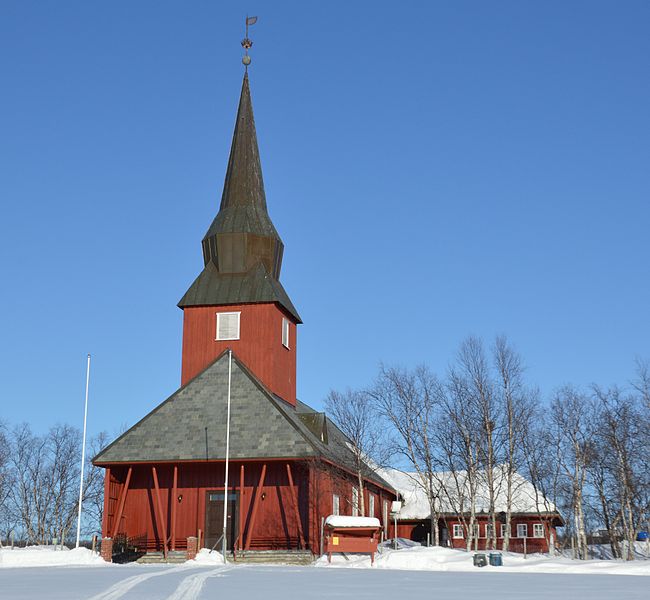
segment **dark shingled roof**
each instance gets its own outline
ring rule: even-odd
[[[217,233],[238,232],[246,232],[281,239],[268,214],[252,104],[248,75],[244,75],[240,99],[219,212],[206,233],[206,238]]]
[[[302,323],[300,316],[280,282],[268,274],[263,264],[259,263],[249,271],[244,273],[220,274],[214,264],[210,262],[192,284],[178,304],[179,307],[258,303],[267,302],[278,303],[293,316],[297,323]]]
[[[135,425],[94,457],[93,463],[101,465],[164,461],[225,460],[225,448],[227,404],[228,356],[226,351],[201,373],[165,400]],[[300,402],[294,407],[269,392],[233,354],[231,390],[231,422],[230,459],[299,458],[322,457],[353,471],[353,456],[348,446],[349,440],[325,415]],[[378,475],[371,479],[388,490],[393,487]]]

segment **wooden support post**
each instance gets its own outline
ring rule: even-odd
[[[293,501],[298,530],[299,538],[301,549],[305,549],[305,544],[300,514],[297,491],[295,490],[293,481],[291,468],[289,463],[287,463],[286,466],[288,478],[291,494]]]
[[[243,497],[244,499],[245,472],[245,468],[243,462],[240,467],[239,506],[239,522],[238,527],[239,529],[238,534],[239,546],[239,550],[242,550],[243,545],[244,509],[243,511],[244,504]]]
[[[264,483],[266,471],[266,464],[263,464],[260,479],[253,502],[253,507],[245,546],[245,550],[249,550],[253,535],[254,529],[257,513],[259,507],[260,499],[261,494]]]
[[[176,549],[176,521],[178,500],[177,495],[178,470],[178,466],[174,464],[173,473],[172,503],[171,512],[171,548],[174,552]]]
[[[158,533],[162,533],[163,547],[163,553],[165,560],[167,557],[167,541],[165,521],[163,517],[162,504],[161,500],[157,474],[156,468],[152,466],[152,471],[154,484],[156,495],[157,507],[159,515],[159,519],[161,531]]]
[[[129,467],[128,470],[127,475],[124,486],[120,495],[117,512],[115,516],[115,520],[113,524],[112,533],[110,537],[114,539],[118,531],[128,490],[132,473],[132,467]]]
[[[110,489],[111,470],[110,467],[107,467],[105,472],[104,491],[103,509],[102,524],[102,537],[109,537],[110,535],[108,528],[108,512]]]

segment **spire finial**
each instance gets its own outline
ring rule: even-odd
[[[252,47],[253,43],[248,36],[248,29],[250,25],[254,25],[257,21],[257,16],[250,17],[247,15],[246,17],[245,36],[241,43],[242,46],[245,50],[245,54],[243,58],[242,57],[242,62],[245,66],[247,72],[248,67],[251,63],[251,59],[248,53],[249,49]]]

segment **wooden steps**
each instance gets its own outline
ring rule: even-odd
[[[248,550],[248,551],[237,552],[235,562],[243,564],[278,564],[301,565],[311,564],[313,561],[313,554],[308,550]],[[229,555],[229,561],[233,561],[232,555]]]
[[[187,555],[185,551],[168,551],[166,560],[162,552],[149,552],[145,554],[137,560],[138,563],[147,564],[179,564],[185,562],[187,558]]]

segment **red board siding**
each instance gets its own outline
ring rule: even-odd
[[[509,541],[509,552],[524,552],[524,539],[516,537],[517,531],[517,524],[528,524],[528,536],[526,540],[526,552],[531,553],[537,552],[548,553],[548,539],[552,533],[557,540],[557,533],[555,527],[551,526],[548,521],[536,516],[524,516],[513,517],[511,526],[512,532]],[[430,532],[430,520],[407,520],[398,522],[398,536],[420,542],[425,542],[427,533]],[[453,538],[453,525],[463,523],[457,518],[448,517],[445,522],[449,533],[449,545],[454,548],[466,549],[467,545],[466,538]],[[478,550],[488,550],[486,532],[487,518],[483,517],[476,520],[479,526],[479,539],[472,542],[472,551],[478,543]],[[545,538],[533,538],[533,527],[534,523],[543,523],[545,527]],[[503,539],[501,535],[501,524],[497,521],[497,549],[501,550],[503,546]],[[391,524],[390,531],[391,538],[394,534],[394,528]],[[440,527],[444,526],[441,520]]]
[[[171,505],[176,502],[176,547],[183,550],[188,536],[197,536],[199,528],[203,532],[205,528],[205,500],[207,491],[223,490],[224,476],[224,463],[188,464],[180,463],[178,467],[178,481],[176,493],[172,495],[173,485],[173,464],[155,464],[159,482],[163,515],[168,538],[172,537],[171,522]],[[268,463],[263,490],[264,498],[260,500],[251,542],[251,548],[297,548],[299,535],[293,502],[293,496],[289,487],[285,462]],[[151,465],[138,465],[133,467],[133,472],[122,516],[117,532],[139,542],[144,550],[162,549],[162,528],[159,520],[156,493],[153,483]],[[260,478],[262,463],[245,463],[244,493],[241,499],[240,508],[243,512],[244,531],[249,532],[253,500]],[[308,495],[306,469],[302,465],[292,464],[292,470],[303,531],[307,533],[307,513]],[[114,502],[110,503],[104,536],[113,531],[117,500],[122,490],[124,482],[123,476],[121,482],[112,482]],[[239,492],[239,473],[240,463],[231,463],[231,478],[229,490]],[[113,468],[110,473],[123,475],[122,470]]]
[[[181,384],[183,385],[202,371],[224,351],[230,348],[241,361],[273,392],[294,406],[296,402],[296,360],[297,330],[295,322],[275,303],[199,307],[186,307],[184,313]],[[216,341],[216,312],[241,312],[240,321],[240,340]],[[289,350],[282,343],[282,317],[289,319]]]
[[[250,533],[254,498],[257,492],[262,466],[267,464],[263,490],[264,498],[260,500],[251,539],[250,549],[274,549],[297,548],[299,544],[299,533],[293,495],[289,486],[286,465],[290,463],[294,485],[298,500],[298,509],[305,545],[315,553],[319,553],[321,520],[332,513],[332,493],[334,489],[341,497],[341,514],[351,514],[350,497],[355,478],[316,461],[289,461],[277,460],[264,463],[259,461],[233,462],[230,466],[231,479],[229,487],[231,491],[240,491],[240,466],[244,464],[245,482],[240,504],[245,537]],[[168,539],[175,533],[176,549],[185,549],[187,536],[197,536],[199,528],[204,533],[206,491],[223,490],[224,464],[219,462],[204,463],[179,463],[177,490],[173,493],[173,476],[174,464],[156,464],[163,513]],[[112,466],[107,472],[109,495],[103,533],[105,537],[115,533],[127,536],[146,551],[162,549],[162,535],[152,474],[152,465],[134,465],[119,528],[114,532],[116,511],[128,470],[128,466]],[[176,527],[173,533],[171,523],[171,506],[176,502]],[[379,497],[379,490],[373,488],[367,492]]]

